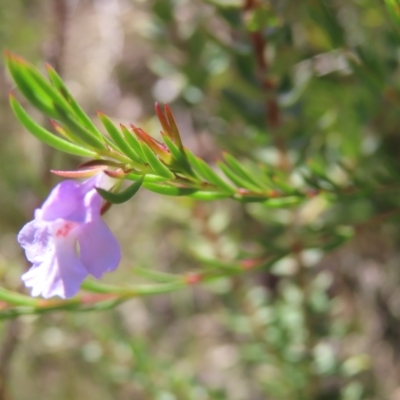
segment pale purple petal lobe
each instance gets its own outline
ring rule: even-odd
[[[85,212],[82,201],[83,195],[82,195],[79,183],[71,180],[66,180],[57,185],[52,191],[42,207],[42,219],[46,221],[52,221],[59,218],[74,220],[79,221],[84,220]]]
[[[51,256],[52,249],[51,245],[52,239],[52,234],[47,223],[39,220],[34,220],[25,225],[19,233],[17,239],[20,244],[24,249],[28,260],[33,263],[39,263]]]
[[[91,275],[98,279],[105,273],[116,269],[120,261],[121,256],[120,247],[117,241],[112,233],[105,223],[101,219],[97,219],[82,226],[78,233],[78,239],[80,251],[80,258],[83,264]]]

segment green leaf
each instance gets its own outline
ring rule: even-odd
[[[231,194],[235,193],[236,189],[231,186],[220,177],[208,164],[201,159],[197,157],[192,153],[186,149],[186,154],[191,164],[200,175],[209,182],[222,190],[226,191]]]
[[[205,2],[219,7],[234,8],[242,8],[243,6],[243,0],[205,0]]]
[[[131,159],[137,163],[141,163],[141,160],[134,150],[128,144],[121,133],[107,116],[101,113],[97,113],[100,119],[107,131],[115,143],[123,153],[124,153]]]
[[[383,61],[374,48],[370,48],[367,44],[366,46],[358,46],[353,49],[356,56],[353,55],[346,57],[354,73],[366,83],[372,90],[381,92],[387,83],[387,73],[385,65]]]
[[[39,304],[39,300],[14,292],[8,290],[1,287],[0,288],[0,300],[13,305],[32,306],[36,306]]]
[[[224,158],[226,162],[231,169],[233,171],[244,179],[250,182],[255,185],[258,189],[264,189],[268,188],[260,184],[260,182],[255,178],[253,173],[245,168],[236,158],[231,155],[227,153],[224,153]]]
[[[123,134],[125,138],[130,146],[135,152],[139,157],[141,160],[141,162],[146,162],[146,158],[143,152],[139,142],[137,139],[124,125],[120,124],[120,127]]]
[[[16,65],[11,56],[7,56],[6,59],[7,66],[11,76],[16,84],[18,88],[31,104],[45,114],[53,118],[57,118],[57,113],[54,107],[53,102],[51,98],[41,87],[37,85],[31,77],[29,77],[27,73]]]
[[[396,24],[400,25],[400,1],[398,0],[385,0],[386,6],[389,13],[393,20]]]
[[[169,282],[160,284],[144,284],[136,286],[117,287],[117,286],[96,282],[91,280],[87,280],[82,284],[82,288],[96,293],[113,293],[115,294],[126,295],[127,298],[131,297],[138,296],[154,295],[162,293],[166,293],[180,289],[186,286],[186,282],[183,280],[177,280],[173,282]]]
[[[257,185],[255,185],[247,179],[244,178],[236,173],[236,172],[229,168],[230,167],[222,162],[218,162],[217,164],[224,174],[236,185],[242,188],[248,189],[256,192],[261,190],[260,189]]]
[[[62,79],[57,73],[50,65],[46,65],[47,71],[50,79],[53,84],[68,103],[73,111],[78,120],[89,130],[100,139],[103,137],[91,120],[76,101],[67,88]]]
[[[100,138],[95,135],[79,122],[75,118],[74,116],[68,113],[62,108],[56,105],[58,116],[57,118],[65,124],[71,131],[80,136],[83,141],[94,148],[100,150],[105,150],[106,146],[104,142],[104,138],[101,136]]]
[[[262,204],[269,208],[283,208],[292,206],[296,205],[300,203],[304,200],[304,198],[297,196],[290,196],[288,197],[276,198],[272,198],[262,202]]]
[[[164,195],[173,196],[186,196],[197,192],[198,190],[199,189],[187,188],[180,188],[173,186],[163,184],[159,184],[150,182],[144,182],[143,185],[145,188],[156,193]]]
[[[302,179],[312,188],[317,190],[321,189],[321,187],[319,183],[319,180],[314,176],[309,176],[304,171],[301,175]]]
[[[338,185],[327,176],[325,166],[321,163],[315,160],[312,160],[307,163],[309,167],[313,174],[322,180],[330,184],[333,188],[340,189],[340,186]]]
[[[270,178],[270,183],[274,188],[278,189],[284,193],[287,194],[297,194],[300,192],[295,188],[291,184],[287,182],[288,179],[285,173],[278,170],[274,170],[276,171],[270,171],[269,170],[267,179]]]
[[[145,142],[140,142],[141,147],[147,161],[148,162],[155,173],[165,177],[169,179],[174,179],[175,175],[163,164],[148,146]]]
[[[187,159],[185,151],[178,148],[178,147],[168,136],[164,134],[163,139],[166,145],[170,151],[174,159],[179,165],[182,168],[191,175],[194,176],[193,173],[192,169]]]
[[[266,6],[260,6],[253,9],[251,13],[249,18],[247,19],[246,24],[247,29],[251,32],[255,32],[260,31],[268,27],[268,28],[275,27],[279,24],[279,20],[272,10],[270,6],[264,5]]]
[[[74,110],[64,97],[58,92],[56,87],[50,84],[51,83],[31,65],[24,60],[12,54],[8,54],[6,58],[9,70],[19,89],[32,104],[45,114],[57,120],[64,122],[72,131],[80,135],[84,142],[90,145],[96,149],[106,149],[103,138],[98,131],[92,132],[75,120],[76,116]]]
[[[173,282],[178,280],[182,278],[178,275],[173,274],[160,271],[156,271],[148,268],[144,268],[135,266],[133,270],[134,274],[144,278],[146,278],[155,282],[165,283],[166,282]]]
[[[11,74],[15,80],[22,93],[25,95],[32,96],[32,90],[34,93],[34,97],[38,96],[42,99],[46,99],[49,104],[47,111],[51,117],[57,117],[57,109],[62,109],[64,113],[71,113],[71,107],[65,99],[35,67],[16,55],[10,54],[7,57],[7,63]]]
[[[342,27],[339,23],[336,17],[334,8],[331,3],[326,0],[315,0],[311,2],[309,9],[311,16],[314,20],[323,30],[327,35],[333,47],[341,47],[346,45],[344,31]]]
[[[137,192],[141,186],[144,180],[144,175],[140,179],[135,182],[122,192],[116,193],[111,192],[100,188],[96,188],[97,192],[101,195],[101,197],[110,203],[115,204],[120,204],[125,202],[131,199]]]
[[[232,195],[225,192],[216,192],[199,190],[199,191],[192,193],[187,196],[193,199],[205,201],[212,201],[220,199],[224,199],[227,198],[232,197]]]
[[[185,153],[181,151],[178,147],[168,136],[164,134],[163,137],[163,139],[165,143],[171,152],[171,153],[176,160],[179,161],[186,160],[186,158]]]
[[[164,182],[169,179],[167,178],[158,176],[160,175],[147,174],[145,175],[144,176],[144,182],[151,182],[156,183],[160,182]],[[131,180],[135,181],[141,178],[143,175],[136,173],[129,172],[125,177],[125,179]]]
[[[121,294],[126,293],[126,289],[122,287],[117,286],[91,280],[86,280],[82,283],[81,287],[82,289],[87,290],[91,292],[97,293],[112,294]]]
[[[10,104],[13,111],[16,116],[25,128],[41,141],[52,147],[56,149],[70,154],[87,157],[93,157],[97,156],[97,153],[93,151],[69,142],[56,136],[49,131],[45,129],[35,122],[26,112],[12,94],[10,97]]]
[[[260,193],[260,194],[249,192],[251,193],[243,194],[242,193],[233,195],[233,199],[234,198],[242,203],[257,203],[266,201],[267,198],[268,200],[268,195],[265,193]]]
[[[169,126],[169,131],[165,133],[170,133],[171,137],[181,150],[183,150],[183,147],[180,135],[179,130],[175,121],[175,119],[168,105],[164,105],[165,116],[166,116]]]

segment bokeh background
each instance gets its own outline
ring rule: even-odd
[[[400,399],[400,261],[398,224],[400,163],[400,80],[398,31],[383,2],[376,0],[311,0],[299,2],[286,0],[0,0],[0,48],[18,53],[43,70],[47,61],[57,69],[84,109],[94,118],[99,109],[117,121],[138,125],[157,137],[160,128],[154,114],[154,101],[171,104],[186,146],[212,165],[225,149],[236,156],[287,170],[310,159],[320,160],[335,182],[346,182],[346,172],[337,166],[345,160],[351,174],[363,179],[378,173],[387,190],[336,203],[320,195],[295,210],[270,210],[258,204],[240,205],[228,200],[206,203],[183,198],[169,198],[142,190],[128,203],[111,209],[105,218],[123,247],[123,259],[118,271],[105,277],[105,282],[140,284],[139,269],[183,273],[201,267],[204,257],[228,261],[244,255],[261,254],[295,242],[299,236],[314,240],[308,228],[336,234],[337,241],[325,247],[318,240],[304,256],[300,270],[289,256],[266,271],[252,271],[234,278],[225,278],[168,295],[133,299],[111,310],[87,313],[57,312],[2,321],[0,329],[0,400],[122,399],[128,400],[314,400]],[[29,267],[16,241],[17,231],[28,221],[58,180],[49,169],[73,169],[82,161],[44,147],[18,124],[8,105],[8,92],[14,87],[4,68],[0,65],[0,279],[2,287],[26,293],[19,276]],[[30,110],[38,121],[47,123],[39,113]]]

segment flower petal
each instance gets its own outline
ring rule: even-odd
[[[71,180],[66,180],[54,187],[49,196],[43,204],[41,218],[46,221],[53,221],[60,218],[77,221],[78,222],[83,221],[85,217],[85,208],[83,202],[84,193],[81,189],[81,183]]]
[[[93,177],[82,182],[78,182],[71,180],[63,181],[54,188],[47,199],[42,206],[40,218],[47,221],[53,221],[59,218],[77,222],[85,222],[92,219],[92,215],[98,216],[101,208],[102,199],[95,189],[95,187],[102,187],[106,186],[109,179],[105,174],[99,173]]]
[[[47,256],[39,263],[35,263],[28,272],[21,277],[26,286],[32,288],[31,296],[36,296],[41,295],[45,298],[56,296],[63,298],[68,298],[74,296],[78,291],[81,284],[88,274],[88,272],[76,254],[76,229],[72,233],[58,238],[54,237],[53,242],[48,248],[52,250],[47,252]],[[56,225],[64,224],[66,221],[59,221]]]
[[[87,271],[97,279],[101,277],[104,273],[116,269],[120,261],[121,255],[120,247],[118,242],[110,230],[100,217],[79,227],[78,234],[78,241],[80,248],[80,258]]]
[[[49,228],[48,223],[38,220],[34,220],[25,225],[18,234],[17,240],[24,249],[28,260],[33,263],[39,263],[48,258],[53,251],[52,240],[52,235]]]

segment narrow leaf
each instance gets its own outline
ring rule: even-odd
[[[71,108],[67,101],[63,97],[36,68],[25,60],[13,54],[8,54],[7,59],[10,71],[12,75],[16,80],[17,86],[22,85],[20,89],[25,94],[23,90],[26,90],[26,85],[36,93],[38,90],[40,98],[47,98],[47,102],[53,103],[54,106],[49,108],[50,116],[54,117],[54,111],[57,112],[57,108],[62,109],[64,113],[71,113]]]
[[[35,122],[26,112],[12,94],[10,96],[10,104],[13,111],[16,116],[25,128],[41,141],[56,149],[70,154],[87,157],[95,157],[97,154],[93,151],[69,142],[56,136],[49,131],[45,129]]]
[[[131,124],[132,129],[136,136],[138,140],[146,143],[153,153],[159,157],[166,165],[170,165],[172,161],[172,156],[169,150],[165,144],[158,141],[148,134],[142,129],[135,126]]]
[[[260,184],[259,180],[257,180],[251,172],[252,171],[247,170],[236,158],[231,155],[227,153],[224,153],[224,158],[229,167],[238,175],[242,177],[244,179],[250,182],[260,189],[265,189],[265,187],[264,186]]]
[[[146,159],[143,152],[139,142],[137,139],[124,125],[120,124],[120,127],[123,134],[125,138],[130,146],[135,152],[139,157],[141,160],[141,162],[145,162]]]
[[[165,134],[170,135],[170,127],[168,122],[158,103],[155,103],[155,108],[159,121],[161,124]]]
[[[227,165],[222,162],[217,162],[217,164],[224,174],[236,185],[242,188],[248,189],[256,192],[260,191],[260,188],[256,185],[239,175],[230,169]]]
[[[400,4],[399,0],[385,0],[386,6],[389,13],[395,23],[399,26],[400,24]]]
[[[92,121],[87,115],[76,101],[72,95],[67,88],[62,79],[52,67],[47,63],[46,67],[49,77],[51,81],[56,88],[65,99],[68,103],[73,111],[78,120],[89,130],[95,135],[101,138],[102,136],[95,126]]]
[[[183,279],[182,278],[182,277],[178,275],[168,273],[160,271],[155,271],[147,268],[143,268],[135,266],[133,272],[137,275],[146,278],[155,282],[165,283],[166,282],[172,282]]]
[[[16,84],[18,88],[21,92],[27,99],[32,105],[45,114],[53,118],[57,117],[57,114],[53,104],[52,100],[45,91],[41,88],[22,70],[18,68],[10,55],[6,53],[6,59],[7,67],[9,71],[11,76]]]
[[[265,201],[262,204],[269,208],[280,208],[292,206],[296,205],[300,203],[304,200],[304,198],[297,196],[288,196],[290,197],[276,198],[272,198]]]
[[[144,182],[151,182],[155,183],[164,182],[169,179],[168,178],[162,177],[158,176],[160,175],[146,174],[144,178]],[[139,179],[140,179],[141,175],[134,173],[128,173],[125,177],[125,179],[127,179],[135,181]]]
[[[71,131],[60,125],[55,121],[51,119],[50,118],[50,122],[56,132],[70,141],[79,144],[85,145],[85,142],[81,140],[79,136],[77,136],[71,132]]]
[[[97,168],[85,169],[73,171],[55,170],[51,170],[51,173],[61,177],[74,179],[79,178],[87,178],[91,177],[95,175],[100,171],[104,171],[107,167],[101,167]]]
[[[291,185],[283,181],[285,178],[285,177],[277,175],[276,175],[272,177],[272,179],[273,185],[278,189],[285,193],[286,194],[294,194],[298,193],[298,190],[296,189]]]
[[[39,300],[14,292],[8,290],[0,287],[0,300],[13,305],[30,306],[36,306],[39,304]]]
[[[130,158],[137,163],[142,163],[139,157],[136,153],[124,138],[123,136],[108,117],[102,113],[98,111],[98,116],[109,134],[115,143],[123,153],[124,153]]]
[[[160,284],[144,284],[136,286],[117,287],[117,286],[102,283],[91,280],[87,280],[82,284],[82,288],[86,290],[92,291],[98,293],[112,293],[119,294],[124,297],[126,296],[127,298],[137,296],[155,295],[158,294],[172,292],[186,286],[185,282],[182,280],[177,280],[173,282],[169,282]]]
[[[107,201],[113,204],[120,204],[125,202],[131,199],[137,192],[143,183],[144,177],[143,175],[141,178],[128,187],[128,188],[121,192],[117,193],[110,192],[100,188],[96,188],[97,192]]]
[[[171,139],[177,144],[179,148],[183,149],[183,147],[179,131],[173,115],[168,105],[165,105],[164,108],[165,114],[168,121],[169,126],[170,130]]]
[[[88,291],[96,293],[113,294],[122,294],[127,292],[127,290],[123,287],[119,287],[117,286],[91,280],[86,280],[82,283],[81,288]]]
[[[148,146],[146,143],[142,142],[140,144],[143,152],[148,162],[154,171],[155,172],[161,176],[171,179],[175,178],[175,176],[158,158],[152,151]]]
[[[173,196],[185,196],[198,192],[198,189],[188,188],[180,188],[173,186],[154,183],[148,182],[144,182],[143,186],[147,189],[156,193],[164,195]]]
[[[95,135],[79,122],[73,116],[68,113],[66,113],[64,109],[56,105],[56,109],[59,115],[59,119],[72,131],[78,135],[79,135],[81,139],[89,145],[96,149],[102,150],[106,149],[103,136],[100,138],[96,135]]]
[[[231,186],[220,177],[208,164],[201,159],[195,156],[190,151],[186,150],[186,154],[190,163],[201,176],[209,182],[213,184],[222,190],[224,190],[230,193],[235,193],[236,189]]]
[[[232,195],[225,192],[217,192],[205,191],[199,190],[199,191],[192,193],[187,196],[193,199],[205,201],[212,201],[220,199],[224,199],[227,198],[232,197]]]
[[[169,149],[174,159],[179,166],[188,173],[193,176],[195,176],[194,172],[193,172],[192,168],[187,159],[186,152],[183,150],[179,149],[175,143],[166,135],[163,133],[161,133],[164,141],[165,143]]]
[[[319,178],[324,181],[330,184],[333,188],[340,189],[340,186],[338,185],[327,176],[326,170],[322,164],[317,161],[313,160],[314,161],[310,161],[307,163],[309,167],[313,174],[314,174]]]

